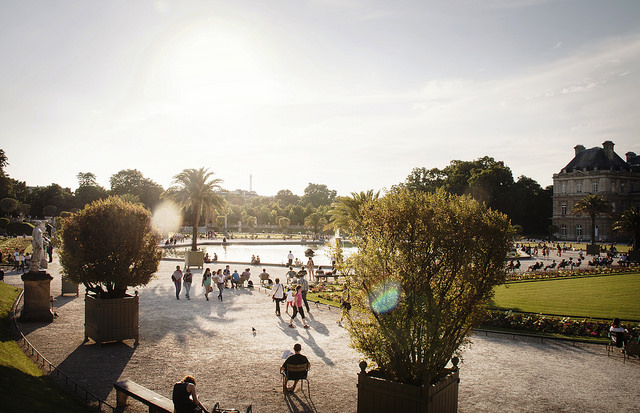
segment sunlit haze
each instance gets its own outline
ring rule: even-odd
[[[85,1],[7,0],[0,3],[0,133],[9,164],[5,172],[32,187],[55,183],[76,190],[78,172],[93,172],[102,186],[109,188],[109,178],[122,169],[136,169],[167,189],[172,177],[184,169],[207,167],[223,180],[224,189],[252,189],[262,195],[273,195],[282,188],[301,195],[309,183],[325,184],[343,196],[355,191],[387,188],[404,180],[414,167],[443,168],[453,159],[472,160],[486,155],[505,162],[515,177],[527,175],[547,187],[556,173],[573,158],[573,146],[595,147],[610,139],[621,157],[629,150],[640,154],[640,1],[562,0],[397,0],[207,1],[203,0]]]

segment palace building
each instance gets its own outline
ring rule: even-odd
[[[560,240],[583,241],[591,241],[591,217],[582,215],[577,215],[572,212],[574,204],[579,200],[590,194],[598,194],[612,205],[612,216],[600,215],[596,218],[595,241],[608,242],[615,241],[610,227],[617,215],[626,209],[632,207],[640,209],[640,157],[633,152],[626,152],[626,161],[615,153],[613,141],[605,141],[601,147],[595,147],[587,149],[582,145],[575,146],[575,156],[560,172],[553,175],[553,210],[552,223],[559,229],[555,236]]]

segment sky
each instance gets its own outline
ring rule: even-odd
[[[340,194],[388,188],[405,180],[414,167],[443,168],[453,160],[472,160],[488,155],[510,166],[515,179],[524,174],[545,187],[552,184],[552,176],[573,159],[574,146],[599,147],[609,139],[622,159],[627,151],[640,153],[640,1],[562,0],[226,0],[121,0],[99,1],[3,0],[0,4],[0,143],[10,163],[5,172],[32,187],[56,184],[76,190],[78,172],[92,172],[106,189],[112,175],[123,169],[135,169],[167,189],[175,175],[187,168],[210,168],[226,190],[251,189],[262,195],[273,195],[285,188],[301,196],[309,183],[323,184]]]

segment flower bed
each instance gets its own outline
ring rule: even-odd
[[[588,319],[573,319],[568,317],[552,316],[538,314],[514,312],[510,310],[506,311],[498,310],[489,310],[486,319],[482,324],[483,328],[495,328],[549,334],[558,334],[578,337],[601,338],[607,338],[610,325],[610,321]],[[640,323],[627,323],[626,326],[632,336],[637,337],[640,333]]]
[[[539,280],[561,278],[581,276],[593,276],[610,275],[627,273],[640,272],[640,266],[636,265],[626,267],[617,266],[611,267],[592,267],[581,269],[565,270],[546,272],[508,273],[507,278],[508,282],[516,281]]]
[[[319,298],[326,300],[332,303],[336,303],[338,306],[341,302],[341,298],[345,289],[345,286],[340,284],[333,284],[319,283],[315,285],[310,285],[309,290],[309,294],[314,294]]]

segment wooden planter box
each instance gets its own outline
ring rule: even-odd
[[[203,268],[204,262],[204,251],[186,251],[185,256],[185,262],[184,264],[185,268],[195,267],[199,268]]]
[[[120,341],[128,339],[134,339],[137,346],[139,339],[139,298],[136,292],[136,295],[113,299],[100,299],[89,295],[85,295],[85,343],[90,338],[99,344],[112,341]]]
[[[61,293],[62,295],[69,294],[75,294],[76,298],[79,295],[78,290],[79,292],[79,285],[70,280],[68,277],[62,275],[61,280]]]
[[[358,374],[358,390],[357,413],[393,412],[414,413],[457,413],[458,401],[459,373],[455,370],[437,384],[430,386],[417,386],[369,376],[362,372]]]

